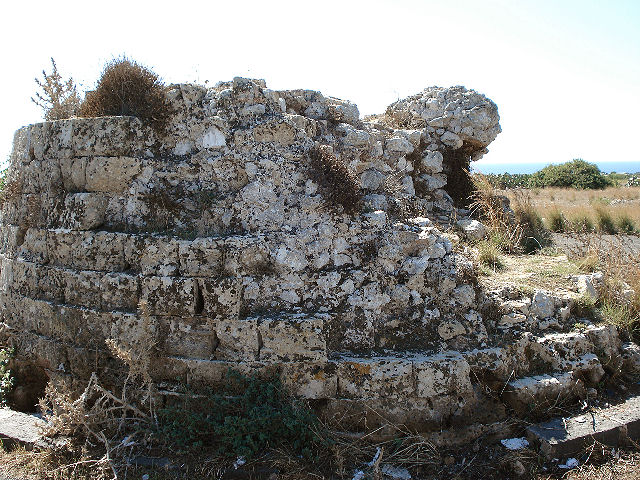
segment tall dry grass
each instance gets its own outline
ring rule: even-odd
[[[511,192],[510,208],[501,192],[493,188],[487,177],[481,174],[477,174],[473,177],[475,189],[470,207],[474,215],[480,217],[489,230],[489,241],[506,253],[532,253],[546,246],[551,242],[548,230],[544,226],[542,219],[532,204],[530,192],[524,189],[515,190]]]
[[[610,230],[607,218],[610,218],[616,232],[623,233],[636,233],[640,228],[640,187],[610,187],[603,190],[580,190],[564,188],[549,187],[549,188],[530,190],[530,200],[533,207],[544,220],[546,225],[554,231],[558,230],[558,214],[562,215],[566,221],[565,231],[584,232],[598,229],[598,225],[602,224],[601,229]],[[517,190],[507,190],[500,193],[509,197],[512,202],[516,200]],[[604,223],[599,221],[604,218]]]
[[[598,303],[601,315],[605,320],[615,324],[624,330],[637,341],[640,337],[640,251],[615,238],[596,235],[584,235],[581,242],[572,248],[570,255],[584,272],[600,270],[604,273],[604,280]]]

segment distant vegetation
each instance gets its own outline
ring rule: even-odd
[[[580,159],[575,159],[570,162],[557,165],[550,165],[532,174],[515,174],[505,173],[484,175],[494,188],[502,189],[560,187],[580,189],[601,189],[611,186],[640,186],[640,175],[615,173],[603,174],[596,165]]]

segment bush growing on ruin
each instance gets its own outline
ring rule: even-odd
[[[311,167],[310,172],[310,176],[313,181],[318,184],[328,204],[341,205],[345,213],[353,214],[360,210],[363,195],[357,177],[349,169],[346,163],[339,157],[334,154],[332,148],[326,145],[322,145],[311,150],[310,155]]]
[[[55,60],[51,57],[52,67],[52,71],[48,74],[43,69],[43,80],[36,78],[35,82],[41,90],[35,93],[35,97],[30,98],[34,103],[43,109],[45,120],[57,120],[70,118],[76,115],[81,102],[81,98],[77,91],[76,85],[71,77],[64,81],[58,70]]]
[[[161,81],[158,75],[149,69],[127,58],[119,58],[106,64],[94,91],[87,92],[85,99],[81,105],[78,114],[83,117],[117,116],[125,115],[138,117],[143,123],[152,127],[157,131],[162,131],[165,127],[171,113],[170,107],[166,97],[166,88]]]

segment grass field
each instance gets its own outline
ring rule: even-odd
[[[603,218],[605,223],[609,217],[617,231],[605,233],[630,233],[626,230],[631,226],[637,233],[640,228],[640,187],[611,187],[601,190],[583,190],[549,187],[541,189],[532,189],[528,191],[532,205],[544,220],[547,227],[552,227],[554,217],[558,218],[560,214],[564,217],[568,231],[581,229],[574,226],[589,224],[585,219],[589,220],[593,228],[597,230]],[[513,190],[504,190],[499,193],[508,196],[513,203],[515,194]],[[621,226],[622,221],[626,221],[627,229]]]

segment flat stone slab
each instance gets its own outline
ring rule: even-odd
[[[603,409],[568,418],[557,418],[544,423],[531,426],[527,428],[527,436],[530,443],[540,446],[541,453],[550,458],[558,458],[578,452],[586,445],[590,444],[594,439],[601,443],[612,446],[617,446],[628,438],[635,439],[640,438],[640,395],[628,399],[623,403]]]
[[[0,408],[0,438],[5,446],[17,443],[28,449],[38,446],[45,445],[42,434],[41,428],[46,427],[46,422],[36,416],[12,410],[8,408]]]

